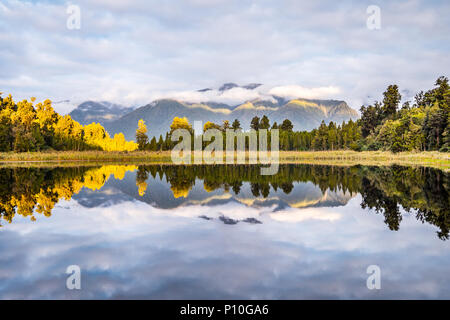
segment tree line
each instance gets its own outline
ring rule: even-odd
[[[383,101],[360,107],[361,118],[356,121],[350,120],[339,124],[322,121],[319,127],[310,131],[294,131],[292,120],[286,119],[280,124],[275,123],[271,124],[269,118],[264,114],[260,119],[257,115],[251,120],[249,129],[257,131],[261,129],[268,129],[268,138],[270,142],[270,132],[274,129],[279,129],[280,150],[289,151],[353,150],[357,151],[378,150],[397,152],[404,151],[435,151],[450,152],[450,123],[449,119],[450,89],[448,78],[440,76],[435,83],[435,88],[425,92],[421,92],[415,96],[414,102],[405,101],[400,108],[401,96],[397,85],[390,85],[383,94]],[[140,150],[171,150],[175,143],[171,139],[171,133],[176,129],[188,129],[193,135],[194,133],[188,119],[175,117],[170,127],[170,131],[166,133],[164,139],[161,134],[158,140],[154,137],[149,141],[146,134],[147,128],[143,120],[140,120],[136,134],[136,140]],[[209,121],[204,124],[204,131],[211,129],[217,129],[225,133],[227,129],[242,130],[241,122],[237,118],[231,123],[225,119],[221,125]]]
[[[442,76],[437,79],[434,88],[425,92],[421,91],[415,97],[413,102],[405,101],[399,109],[401,96],[397,85],[390,85],[383,94],[383,101],[361,107],[361,117],[359,121],[362,138],[359,143],[360,148],[364,150],[389,150],[394,152],[407,151],[441,151],[446,152],[450,151],[450,123],[449,119],[450,99],[450,88],[448,78]]]
[[[268,117],[264,115],[260,118],[257,116],[253,117],[250,124],[250,129],[257,131],[261,129],[268,129],[268,143],[270,146],[271,130],[275,129],[279,129],[280,150],[289,151],[323,150],[358,149],[356,142],[360,137],[360,130],[357,123],[352,120],[343,123],[340,126],[331,121],[328,125],[323,121],[318,129],[310,131],[294,131],[292,121],[286,118],[279,126],[276,121],[271,125]],[[160,135],[158,140],[155,136],[150,141],[147,135],[148,128],[142,118],[138,123],[138,128],[136,131],[136,139],[139,150],[160,151],[171,150],[177,141],[171,141],[171,135],[175,129],[186,129],[194,136],[194,131],[187,118],[183,118],[175,117],[170,127],[170,131],[166,132],[165,136]],[[230,129],[237,131],[242,131],[240,120],[236,119],[230,124],[229,120],[224,120],[221,125],[208,121],[203,125],[203,133],[210,129],[216,129],[220,131],[225,135],[226,131]],[[208,142],[203,142],[203,147],[207,146]],[[224,136],[224,150],[226,141]]]
[[[53,150],[71,150],[75,151],[90,150],[121,151],[132,151],[137,149],[137,144],[132,141],[127,141],[122,133],[116,134],[112,139],[104,127],[97,123],[94,123],[84,126],[74,120],[68,115],[62,116],[55,112],[49,99],[41,103],[34,104],[36,98],[31,98],[31,101],[25,100],[16,103],[10,94],[4,99],[0,91],[0,151],[5,152],[12,151],[19,152]]]
[[[208,165],[185,166],[143,165],[138,166],[110,165],[97,167],[39,168],[1,168],[0,181],[0,228],[3,221],[10,223],[17,214],[34,220],[35,213],[50,216],[53,209],[60,199],[69,200],[84,187],[94,191],[102,188],[108,179],[112,177],[121,181],[125,176],[126,172],[137,171],[135,180],[139,197],[152,193],[147,184],[154,178],[169,183],[174,197],[188,197],[191,189],[201,180],[205,191],[221,190],[239,195],[245,183],[249,183],[251,192],[254,197],[268,198],[271,192],[279,190],[286,194],[290,194],[294,188],[294,184],[310,182],[319,187],[324,195],[327,190],[335,192],[339,191],[352,194],[361,193],[361,207],[373,209],[375,213],[383,215],[385,222],[391,230],[399,230],[403,215],[402,208],[421,221],[438,227],[437,236],[443,240],[448,239],[450,230],[449,174],[438,169],[405,167],[400,166],[378,167],[359,166],[345,167],[295,164],[297,165],[281,165],[276,175],[261,175],[257,165],[212,166]],[[131,190],[129,185],[126,190]]]
[[[339,124],[322,121],[319,127],[310,131],[295,131],[291,120],[286,119],[280,124],[270,122],[269,118],[265,115],[260,118],[256,116],[251,120],[250,129],[257,130],[268,129],[268,142],[270,146],[271,130],[279,129],[280,149],[285,151],[330,150],[349,149],[358,151],[381,150],[396,152],[407,151],[450,151],[450,123],[449,119],[450,89],[448,78],[442,76],[437,79],[434,88],[425,92],[421,91],[415,97],[413,102],[405,101],[400,108],[401,96],[397,85],[390,85],[383,94],[383,100],[360,108],[361,118],[356,121],[351,120]],[[137,149],[155,151],[171,150],[177,142],[171,140],[171,133],[177,129],[186,129],[193,135],[193,129],[187,118],[175,117],[168,131],[164,136],[148,138],[146,125],[143,120],[139,120],[136,136],[136,142],[126,140],[122,132],[111,138],[107,131],[98,122],[84,126],[75,121],[68,115],[62,116],[55,112],[49,99],[34,105],[34,98],[16,103],[10,95],[3,98],[0,92],[0,151],[13,151],[18,152],[52,150],[77,150],[133,151]],[[203,130],[218,129],[225,133],[228,129],[243,130],[239,120],[235,119],[231,124],[227,119],[221,125],[206,121]]]

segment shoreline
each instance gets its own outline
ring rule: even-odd
[[[382,151],[365,151],[361,152],[346,150],[341,150],[337,151],[280,151],[279,158],[279,164],[302,164],[335,165],[342,166],[365,165],[383,166],[396,165],[431,167],[442,169],[446,171],[450,169],[450,153],[446,153],[434,151],[430,152],[412,152],[394,153]],[[176,165],[171,161],[171,151],[154,152],[148,151],[120,152],[92,151],[54,151],[50,152],[39,152],[17,153],[12,152],[4,153],[0,153],[0,167],[17,166],[25,166],[90,165],[113,164],[135,164]],[[246,153],[246,159],[248,160],[250,154]],[[187,165],[196,165],[193,163]]]

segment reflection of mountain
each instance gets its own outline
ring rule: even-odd
[[[284,193],[282,190],[272,191],[267,198],[257,197],[258,198],[253,197],[251,191],[247,188],[242,188],[240,194],[236,198],[239,202],[244,203],[250,206],[272,206],[276,205],[280,209],[288,207],[296,208],[319,207],[332,207],[345,205],[353,196],[348,192],[326,190],[323,194],[319,187],[310,182],[304,182],[294,184],[294,187],[289,194]]]
[[[253,207],[274,207],[278,210],[290,207],[297,208],[344,206],[353,196],[348,192],[326,190],[323,194],[320,188],[311,182],[302,183],[294,183],[292,191],[288,194],[280,189],[276,191],[271,187],[270,194],[266,198],[253,196],[250,183],[243,183],[238,195],[232,191],[224,192],[222,188],[211,191],[206,191],[202,180],[196,180],[190,191],[185,193],[183,192],[186,196],[177,196],[180,192],[174,192],[174,188],[167,182],[165,176],[161,179],[157,176],[154,180],[151,176],[146,182],[147,186],[145,194],[141,197],[136,186],[136,172],[127,172],[123,180],[109,179],[101,190],[96,192],[86,191],[83,190],[73,198],[83,200],[79,204],[88,206],[91,204],[106,206],[130,199],[134,199],[148,203],[160,208],[169,209],[181,206],[194,205],[204,205],[211,206],[225,204],[233,201],[242,204]]]
[[[72,197],[81,205],[89,208],[110,206],[127,201],[142,201],[162,209],[173,209],[178,207],[201,206],[217,206],[233,204],[238,204],[254,208],[267,208],[268,212],[274,213],[289,208],[303,209],[317,207],[327,207],[344,206],[354,195],[340,190],[332,191],[327,188],[323,193],[320,188],[311,182],[302,182],[294,183],[291,191],[287,193],[280,189],[271,188],[269,193],[266,197],[253,195],[251,183],[243,183],[238,194],[232,191],[221,188],[211,190],[205,186],[203,180],[197,179],[194,185],[187,189],[180,189],[166,181],[166,175],[150,177],[145,181],[147,186],[145,193],[141,196],[136,185],[137,171],[128,171],[122,180],[109,178],[100,190],[93,191],[84,187],[80,192]],[[222,213],[212,215],[206,214],[198,217],[207,220],[219,221],[227,225],[234,225],[239,223],[258,224],[262,223],[257,216],[252,215],[247,210],[239,214],[234,213],[232,217]],[[195,211],[191,216],[196,217]]]
[[[51,216],[56,203],[62,199],[69,200],[74,196],[82,205],[91,207],[108,206],[124,201],[142,201],[152,205],[184,216],[197,217],[200,211],[205,219],[218,219],[227,224],[233,224],[238,222],[257,223],[259,218],[267,213],[274,220],[296,222],[308,219],[331,220],[339,219],[339,215],[316,208],[345,205],[352,196],[358,193],[362,196],[361,207],[373,209],[377,214],[382,214],[390,230],[399,230],[403,216],[401,208],[415,216],[418,220],[438,227],[437,237],[444,240],[449,238],[450,215],[449,204],[449,174],[432,168],[388,167],[346,167],[295,165],[282,165],[275,176],[260,176],[258,166],[246,165],[224,166],[201,166],[119,165],[107,165],[99,167],[29,168],[20,167],[0,169],[0,228],[3,221],[12,223],[16,214],[36,221],[35,215]]]
[[[72,198],[76,200],[81,205],[88,208],[102,207],[106,207],[128,201],[133,201],[134,198],[113,187],[112,188],[106,185],[99,190],[94,191],[87,188],[83,188],[78,194],[74,194]]]
[[[222,215],[221,214],[218,218],[218,220],[219,220],[225,224],[230,225],[234,225],[240,222],[242,222],[250,224],[262,224],[262,222],[254,218],[247,218],[239,220],[240,219],[235,219]],[[199,216],[199,218],[209,221],[216,219],[205,215],[201,215],[203,216]]]

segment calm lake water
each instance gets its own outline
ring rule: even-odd
[[[333,299],[450,298],[450,229],[449,174],[435,169],[399,167],[345,167],[294,165],[283,165],[276,176],[261,176],[257,166],[106,166],[99,167],[37,168],[0,168],[0,298],[113,299],[141,298],[150,299],[300,299],[308,298]],[[81,270],[81,290],[67,290],[66,285],[66,267],[77,264]],[[369,290],[366,284],[369,265],[379,266],[381,273],[381,289]]]

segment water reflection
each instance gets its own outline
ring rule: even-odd
[[[312,298],[450,298],[450,254],[448,236],[449,232],[448,173],[433,169],[396,167],[343,167],[292,165],[281,166],[279,174],[272,176],[260,176],[258,168],[251,166],[108,166],[99,167],[47,168],[13,168],[0,170],[0,207],[2,227],[0,233],[0,298],[57,298],[66,299],[89,298],[154,298],[163,299],[232,298],[289,299]],[[82,290],[66,290],[66,267],[72,264],[79,265],[82,271]],[[373,291],[366,288],[366,268],[374,263],[382,269],[382,290]]]
[[[260,176],[258,167],[245,165],[233,166],[162,166],[158,165],[142,166],[123,166],[107,165],[98,167],[40,168],[4,168],[0,170],[0,222],[12,223],[15,215],[27,217],[34,221],[39,214],[49,217],[55,205],[60,199],[69,200],[73,198],[86,207],[106,206],[126,201],[138,200],[156,207],[168,209],[191,205],[203,205],[210,206],[235,202],[250,207],[269,208],[272,213],[288,208],[303,208],[344,206],[359,193],[361,197],[361,208],[384,215],[384,221],[391,230],[399,230],[403,215],[402,210],[415,216],[420,221],[438,227],[437,236],[443,240],[448,239],[450,223],[449,184],[448,174],[437,169],[404,167],[366,167],[362,166],[348,167],[297,165],[281,165],[278,175],[270,176]],[[222,213],[197,215],[205,220],[218,219],[226,224],[249,223],[261,223],[258,216],[250,216],[248,212],[243,216],[229,217]],[[275,219],[287,219],[287,216],[279,215]],[[303,217],[289,218],[297,221]]]

